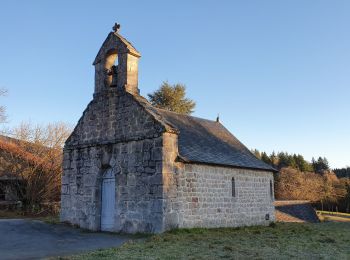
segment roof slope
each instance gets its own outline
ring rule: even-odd
[[[141,55],[132,44],[119,34],[114,32],[110,32],[106,39],[103,43],[93,63],[94,66],[98,63],[106,56],[106,52],[107,52],[113,49],[116,49],[118,53],[121,53],[126,52],[131,54],[137,57],[141,57]]]
[[[219,122],[208,120],[180,114],[160,109],[156,109],[162,120],[179,131],[178,140],[179,155],[184,161],[231,166],[237,167],[276,171],[274,168],[255,157],[248,149]]]

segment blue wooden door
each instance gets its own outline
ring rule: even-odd
[[[115,208],[115,177],[111,169],[110,169],[104,174],[102,182],[102,196],[101,221],[101,230],[104,231],[113,231],[114,224]]]

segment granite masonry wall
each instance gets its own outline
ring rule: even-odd
[[[242,169],[238,169],[200,165],[194,165],[186,164],[185,167],[184,175],[179,177],[179,197],[182,203],[181,216],[179,223],[179,227],[225,227],[254,225],[267,224],[274,220],[274,201],[273,190],[270,192],[270,183],[273,183],[273,174],[270,172],[266,172]],[[234,183],[231,181],[234,177]]]
[[[67,149],[78,147],[99,145],[140,140],[159,137],[164,131],[163,126],[154,119],[140,104],[133,95],[126,92],[115,87],[111,87],[102,93],[95,94],[93,99],[88,105],[73,132],[66,142],[65,147]]]
[[[273,173],[268,171],[241,169],[237,168],[218,166],[213,166],[202,164],[183,163],[176,160],[178,152],[177,139],[177,134],[165,133],[163,136],[163,166],[164,226],[165,230],[176,228],[207,227],[230,227],[254,225],[266,225],[275,220],[274,208]],[[234,178],[234,197],[232,187],[232,178]]]
[[[111,90],[102,94],[95,95],[94,99],[88,106],[73,133],[66,143],[64,154],[62,185],[61,212],[61,220],[92,230],[100,230],[101,194],[101,184],[103,173],[111,167],[116,177],[116,201],[115,224],[114,231],[121,231],[129,233],[142,232],[162,232],[163,226],[162,151],[162,128],[139,104],[132,95]]]

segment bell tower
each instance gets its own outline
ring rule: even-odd
[[[138,61],[141,56],[139,52],[134,48],[130,42],[129,42],[119,34],[120,24],[116,23],[113,28],[113,32],[110,32],[100,49],[93,64],[95,67],[95,90],[94,94],[98,94],[107,91],[111,88],[116,88],[130,93],[134,95],[139,95],[138,82]]]

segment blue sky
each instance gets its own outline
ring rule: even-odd
[[[28,1],[4,0],[0,2],[0,87],[8,88],[8,96],[0,99],[0,103],[7,106],[10,127],[29,120],[34,123],[62,121],[75,124],[92,97],[94,70],[92,62],[100,46],[116,20],[122,25],[121,32],[142,54],[139,71],[139,87],[143,96],[159,87],[162,81],[167,80],[171,83],[180,82],[186,84],[189,97],[198,102],[194,116],[214,119],[219,112],[222,123],[248,147],[266,151],[284,151],[303,154],[308,161],[314,156],[327,156],[332,167],[342,167],[350,164],[350,33],[350,1],[344,1],[184,1]]]

